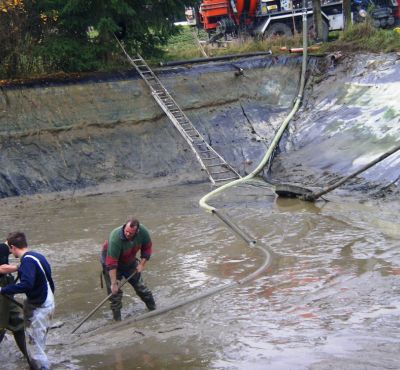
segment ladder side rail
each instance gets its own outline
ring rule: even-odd
[[[169,111],[162,103],[157,95],[153,95],[156,100],[159,104],[160,106],[174,125],[182,135],[187,143],[188,143],[191,149],[194,153],[201,166],[206,172],[207,173],[209,178],[213,185],[215,185],[215,182],[210,173],[208,169],[197,152],[190,137],[183,130],[180,126],[179,122],[177,122],[175,118]]]
[[[190,142],[192,146],[193,142],[193,139],[189,136],[185,130],[177,120],[177,119],[174,115],[168,108],[156,93],[152,92],[153,97],[156,101],[158,104],[167,115],[170,120],[173,121],[174,126],[176,127],[181,134],[185,137],[186,141]]]
[[[143,73],[145,71],[140,70],[138,66],[132,58],[125,50],[123,47],[123,50],[129,61],[133,66],[140,76],[150,88],[151,92],[155,91],[154,87],[153,86],[148,80],[147,76]],[[161,86],[166,94],[167,92],[157,77],[154,73],[149,67],[143,58],[138,54],[137,55],[138,57],[141,61],[146,67],[152,76]]]
[[[179,106],[162,84],[163,83],[159,82],[161,86],[162,86],[164,91],[167,95],[169,97],[179,110],[182,115],[187,122],[184,123],[187,123],[194,130],[199,137],[203,138],[203,137],[200,132],[196,129],[192,123],[188,118],[185,113],[181,110]],[[241,177],[237,171],[228,163],[224,160],[222,156],[217,152],[205,141],[204,141],[206,146],[213,154],[217,155],[222,162],[227,165],[227,166],[234,174],[238,176],[238,178],[242,178]],[[193,143],[193,139],[189,137],[189,138]],[[158,96],[157,92],[155,94]]]
[[[186,115],[180,108],[179,106],[169,93],[164,87],[161,82],[159,82],[162,87],[164,91],[176,106],[179,111],[185,119],[187,124],[193,129],[200,138],[204,138],[203,137],[200,133],[193,125]],[[204,141],[207,148],[209,150],[214,154],[219,157],[220,160],[239,178],[241,178],[240,174],[228,163],[224,160],[222,156],[217,152],[205,141]],[[160,106],[165,104],[164,103],[161,99],[157,99],[160,105]],[[155,92],[153,96],[157,96],[157,98],[159,98],[157,93]],[[193,138],[189,137],[189,140],[193,142]],[[165,107],[164,111],[166,112],[167,107]],[[179,127],[180,125],[178,121]]]
[[[227,168],[239,178],[241,177],[232,166],[225,161],[222,156],[217,153],[204,139],[198,130],[194,126],[164,86],[139,53],[136,60],[143,64],[138,66],[121,45],[122,48],[129,61],[134,67],[141,77],[149,87],[153,97],[177,129],[188,143],[202,167],[206,172],[213,185],[217,185],[214,180],[210,171],[201,158],[194,145],[194,141],[192,137],[190,137],[175,116],[166,105],[166,103],[159,96],[161,93],[156,89],[155,84],[159,90],[161,89],[165,99],[167,100],[175,106],[177,111],[185,121],[185,125],[190,126],[190,131],[194,131],[197,137],[201,139],[208,150],[219,158],[221,162],[219,165]],[[148,70],[141,70],[139,67],[143,67]],[[149,80],[148,75],[152,76],[152,80]]]
[[[223,163],[224,161],[224,163],[234,174],[238,176],[238,178],[242,178],[241,177],[237,171],[227,162],[223,158],[220,154],[207,143],[206,143],[210,150],[220,158]]]

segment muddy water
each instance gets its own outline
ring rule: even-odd
[[[57,288],[55,322],[64,321],[63,327],[50,330],[48,351],[55,369],[345,369],[397,369],[400,362],[400,339],[399,330],[400,302],[399,201],[371,201],[344,194],[328,196],[331,202],[306,203],[289,199],[277,199],[269,189],[258,184],[241,186],[212,201],[213,205],[223,209],[264,247],[270,249],[273,255],[273,265],[253,281],[150,319],[137,322],[124,328],[100,334],[90,333],[95,329],[111,324],[111,316],[107,303],[72,336],[71,331],[105,296],[105,291],[100,288],[98,254],[102,242],[112,228],[117,226],[130,214],[136,215],[151,231],[155,253],[146,267],[144,279],[153,292],[160,308],[206,290],[247,276],[262,264],[264,257],[259,250],[248,247],[216,218],[200,210],[196,202],[211,189],[208,184],[199,184],[59,200],[4,201],[0,218],[1,236],[10,230],[21,229],[27,233],[31,246],[47,256],[52,265]],[[0,345],[0,369],[24,369],[25,364],[9,335]],[[128,286],[125,290],[123,318],[132,317],[146,312],[144,305]]]

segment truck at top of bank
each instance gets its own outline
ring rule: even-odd
[[[231,34],[236,35],[242,31],[248,32],[254,36],[268,37],[282,35],[289,36],[302,31],[302,0],[202,0],[196,11],[197,26],[208,32],[213,39]],[[393,26],[395,22],[396,9],[398,9],[398,0],[352,0],[352,16],[353,22],[363,21],[367,16],[371,18],[375,26],[384,28]],[[343,6],[342,1],[326,0],[322,4],[321,9],[323,24],[322,40],[327,41],[329,30],[343,30]],[[308,28],[311,36],[314,32],[312,1],[307,0]]]

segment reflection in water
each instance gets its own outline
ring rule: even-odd
[[[211,201],[218,207],[223,207],[228,214],[262,245],[267,246],[273,250],[273,264],[264,275],[249,283],[190,304],[163,315],[115,330],[110,326],[109,335],[89,336],[88,332],[111,323],[111,314],[106,303],[79,331],[82,345],[74,344],[79,336],[69,334],[79,321],[105,297],[106,292],[100,288],[98,256],[102,242],[112,228],[119,225],[129,214],[135,215],[151,230],[155,252],[145,269],[145,280],[155,295],[160,308],[211,288],[246,276],[260,266],[261,252],[245,245],[216,218],[198,209],[197,202],[209,189],[208,183],[54,201],[22,202],[16,207],[10,202],[3,203],[0,226],[3,237],[11,230],[22,229],[27,233],[31,246],[46,255],[52,263],[56,287],[56,321],[63,321],[65,326],[49,331],[49,353],[55,369],[295,369],[357,368],[375,369],[378,362],[381,368],[396,368],[400,358],[397,349],[400,343],[397,331],[400,308],[398,275],[400,270],[399,234],[394,225],[398,226],[400,203],[391,201],[390,209],[382,202],[362,204],[354,200],[308,203],[293,199],[277,199],[269,188],[257,186],[241,186]],[[9,337],[1,344],[0,360],[7,370],[19,369],[25,364]],[[145,312],[144,306],[128,288],[124,302],[123,317],[140,315]]]

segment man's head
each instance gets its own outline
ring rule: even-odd
[[[10,262],[8,261],[10,252],[8,245],[4,243],[0,243],[0,265],[4,264],[8,264]]]
[[[138,230],[139,226],[139,222],[136,218],[132,217],[130,217],[127,221],[124,227],[124,235],[126,239],[131,240],[134,238]]]
[[[17,231],[17,232],[10,233],[7,238],[6,243],[9,247],[11,252],[14,256],[15,257],[20,257],[22,253],[23,250],[27,248],[27,242],[25,234],[22,232]]]

